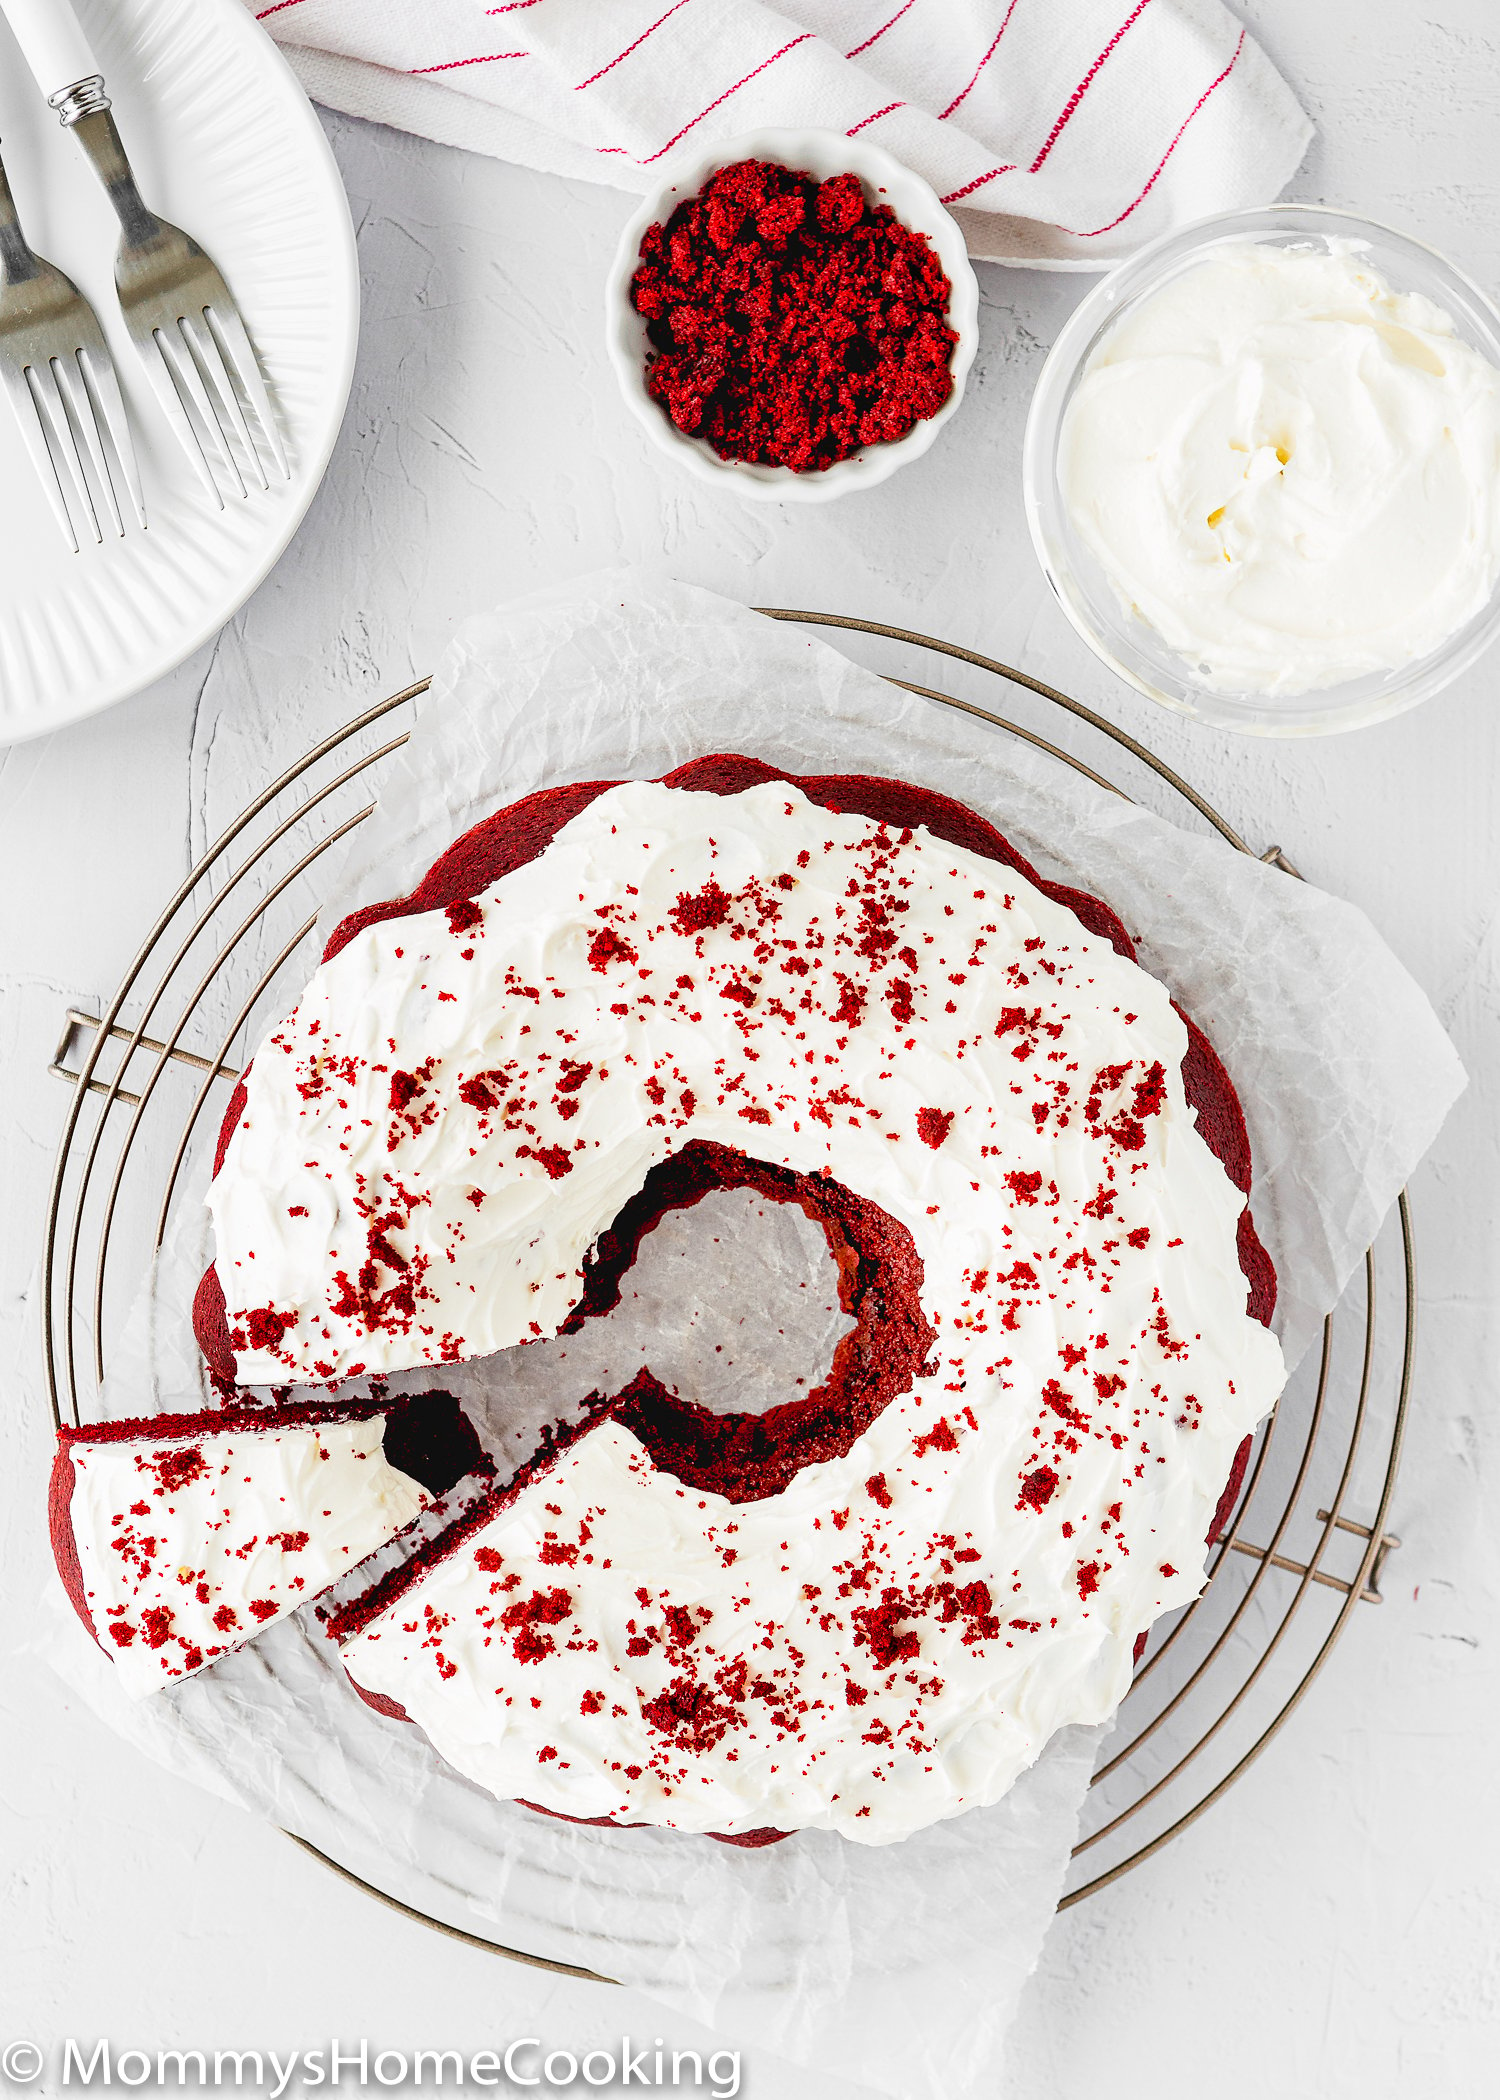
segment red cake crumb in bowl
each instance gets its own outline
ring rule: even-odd
[[[835,133],[766,130],[681,162],[624,230],[606,294],[608,347],[627,402],[651,437],[697,475],[773,501],[818,501],[878,482],[927,448],[958,406],[977,337],[977,286],[958,227],[925,182],[878,149]]]
[[[720,457],[819,473],[870,443],[896,441],[942,406],[953,389],[949,362],[958,338],[946,322],[950,282],[924,236],[903,227],[887,205],[868,205],[857,177],[847,173],[823,181],[768,161],[743,161],[717,171],[700,192],[646,231],[630,292],[652,346],[646,369],[647,389],[686,435],[703,437]]]

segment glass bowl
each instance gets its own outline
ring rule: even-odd
[[[1041,566],[1071,623],[1100,659],[1144,694],[1200,721],[1243,733],[1270,736],[1329,734],[1387,719],[1429,698],[1470,666],[1500,631],[1500,586],[1471,618],[1429,652],[1397,668],[1296,694],[1277,696],[1205,685],[1190,663],[1121,600],[1069,518],[1058,476],[1059,443],[1068,404],[1090,357],[1119,317],[1211,253],[1235,242],[1329,251],[1332,243],[1358,243],[1360,258],[1399,292],[1417,292],[1447,313],[1457,335],[1500,368],[1500,315],[1485,295],[1444,256],[1411,237],[1349,212],[1321,206],[1289,204],[1218,214],[1145,246],[1099,281],[1073,313],[1047,357],[1033,397],[1024,442],[1023,490],[1030,533]]]

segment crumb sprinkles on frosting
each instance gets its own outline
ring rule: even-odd
[[[354,928],[254,1060],[212,1196],[228,1325],[242,1378],[308,1380],[486,1354],[595,1314],[654,1216],[728,1170],[817,1214],[867,1316],[823,1389],[761,1417],[716,1416],[639,1376],[338,1617],[349,1674],[485,1787],[560,1814],[732,1835],[821,1826],[880,1843],[1001,1795],[1063,1722],[1104,1716],[1125,1689],[1134,1637],[1162,1610],[1197,1593],[1204,1535],[1239,1442],[1276,1397],[1280,1351],[1247,1308],[1243,1194],[1203,1138],[1183,1088],[1194,1041],[1163,988],[1014,867],[913,824],[822,805],[752,761],[716,760],[746,785],[607,784],[453,917],[448,905]],[[274,1349],[251,1343],[249,1310],[283,1322]]]
[[[647,388],[679,430],[705,440],[721,458],[817,473],[871,444],[896,440],[941,408],[952,392],[951,357],[958,340],[946,317],[952,285],[924,235],[904,227],[886,204],[868,202],[858,177],[847,173],[823,181],[768,161],[744,161],[722,169],[644,236],[629,295],[648,332]]]

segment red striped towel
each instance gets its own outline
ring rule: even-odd
[[[321,103],[530,166],[641,191],[654,185],[674,154],[765,125],[820,126],[878,142],[926,177],[959,214],[973,253],[1001,260],[1095,268],[1175,225],[1219,209],[1271,200],[1297,167],[1312,129],[1289,88],[1221,0],[780,0],[330,0],[247,0]]]

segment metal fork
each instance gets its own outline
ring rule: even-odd
[[[4,166],[0,161],[0,375],[11,398],[23,438],[62,530],[76,554],[80,548],[77,518],[97,544],[104,540],[102,520],[123,537],[122,497],[143,528],[147,522],[129,428],[113,364],[93,309],[66,276],[32,251],[22,231]],[[92,485],[80,449],[80,443],[92,469]]]
[[[64,126],[73,130],[103,182],[120,222],[121,238],[116,258],[116,286],[127,326],[168,421],[216,502],[270,488],[265,459],[281,478],[290,478],[287,455],[251,341],[224,279],[210,257],[185,232],[153,213],[141,199],[113,117],[101,70],[66,0],[5,0],[7,18],[44,93]],[[251,434],[245,403],[258,429],[259,441]]]

